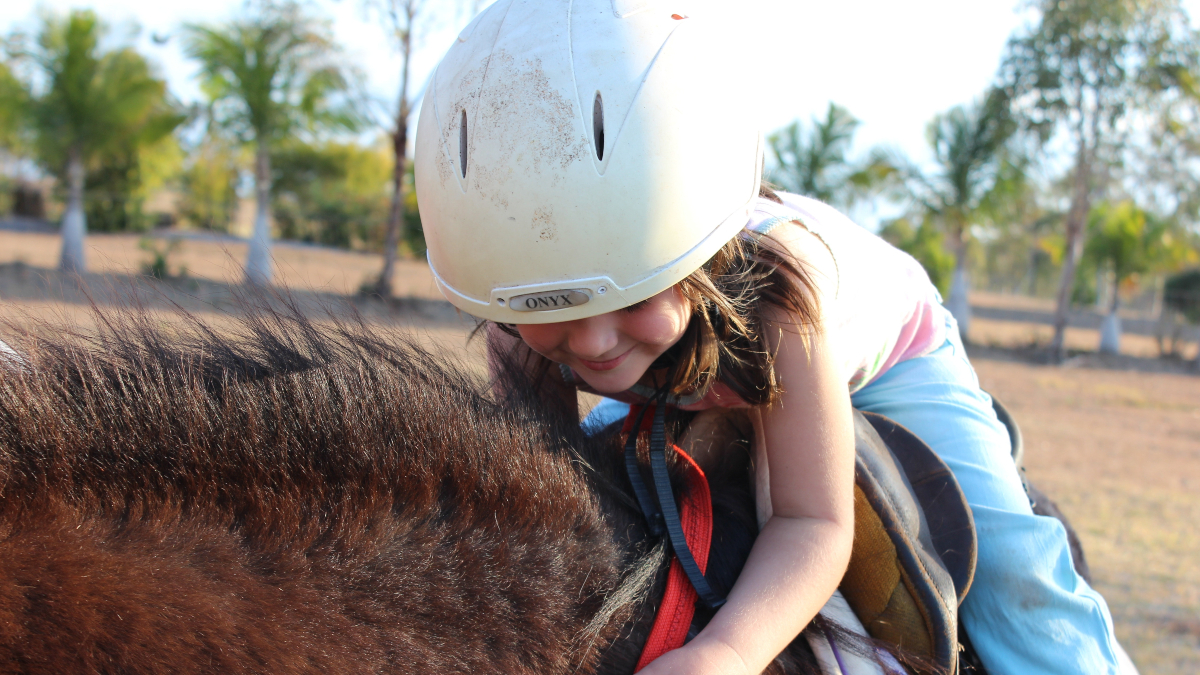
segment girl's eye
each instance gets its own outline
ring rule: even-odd
[[[621,310],[627,313],[634,313],[650,304],[650,299],[646,299],[628,306]]]

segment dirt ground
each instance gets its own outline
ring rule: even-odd
[[[976,304],[989,314],[971,322],[972,357],[984,387],[1002,399],[1015,414],[1027,439],[1027,475],[1059,503],[1078,529],[1098,588],[1109,601],[1120,638],[1145,675],[1200,673],[1200,497],[1200,377],[1180,362],[1157,359],[1154,339],[1144,334],[1125,337],[1121,356],[1104,358],[1088,353],[1099,343],[1095,329],[1075,327],[1068,332],[1068,347],[1080,351],[1063,366],[1040,365],[1036,345],[1047,342],[1049,327],[1042,322],[995,319],[1007,311],[1032,315],[1045,310],[1045,301],[981,294]],[[300,304],[317,309],[335,306],[416,338],[434,348],[454,351],[482,372],[481,345],[465,341],[473,323],[441,304],[425,264],[406,260],[399,269],[396,292],[412,299],[390,304],[364,299],[346,300],[379,269],[378,257],[299,246],[279,246],[274,250],[280,278]],[[52,271],[59,251],[56,235],[0,232],[0,319],[27,326],[57,318],[89,324],[88,298]],[[173,302],[211,322],[226,322],[238,290],[238,267],[246,250],[238,243],[187,240],[169,260],[172,273],[186,265],[188,278],[163,284],[141,283],[140,301],[167,319]],[[102,289],[102,306],[121,294],[149,254],[137,248],[137,236],[90,236],[88,285]],[[1184,356],[1194,356],[1196,347],[1190,344]]]

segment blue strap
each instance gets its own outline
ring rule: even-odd
[[[684,534],[665,459],[665,405],[659,401],[654,404],[656,409],[650,437],[650,463],[654,487],[653,501],[640,473],[636,459],[636,440],[646,408],[642,408],[630,433],[626,445],[625,462],[628,475],[651,532],[655,536],[661,536],[664,525],[673,551],[681,566],[700,599],[707,607],[714,610],[725,604],[727,599],[716,593],[708,583],[695,560]]]

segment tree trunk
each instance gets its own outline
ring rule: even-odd
[[[252,285],[265,286],[271,284],[272,272],[270,220],[270,204],[271,170],[268,148],[266,140],[259,140],[256,153],[255,172],[256,213],[245,270],[246,282]]]
[[[398,255],[398,247],[401,229],[404,223],[404,210],[407,132],[407,121],[399,115],[396,130],[392,135],[395,160],[393,174],[393,191],[384,244],[384,263],[374,291],[382,297],[391,297],[395,265]]]
[[[1089,194],[1090,164],[1086,142],[1081,139],[1075,171],[1073,197],[1066,224],[1067,234],[1062,270],[1056,298],[1056,308],[1054,320],[1054,335],[1051,347],[1051,358],[1060,363],[1065,357],[1065,332],[1078,259],[1082,253],[1084,226],[1089,207]]]
[[[956,233],[955,249],[956,263],[951,286],[950,296],[946,306],[957,321],[961,339],[967,343],[971,317],[969,299],[969,276],[967,268],[966,245],[964,227],[959,227]]]
[[[414,3],[409,2],[404,6],[405,26],[401,40],[402,71],[395,126],[392,138],[395,159],[393,173],[393,195],[385,237],[384,250],[384,263],[375,290],[381,297],[391,297],[394,272],[401,229],[404,225],[406,156],[410,102],[408,98],[412,37],[411,31],[416,9]]]
[[[1095,282],[1096,293],[1095,306],[1097,310],[1101,310],[1107,307],[1108,304],[1105,291],[1107,290],[1108,270],[1103,264],[1099,264],[1096,269]]]
[[[1120,280],[1119,275],[1114,272],[1111,290],[1111,300],[1108,313],[1105,318],[1102,326],[1099,350],[1101,353],[1116,354],[1120,353],[1121,322],[1118,315],[1119,297],[1118,293]]]
[[[959,335],[965,343],[971,329],[971,298],[969,297],[971,289],[971,280],[967,273],[966,254],[966,246],[961,246],[958,255],[958,260],[954,264],[954,278],[950,285],[950,297],[945,306],[954,316],[955,321],[959,323]]]
[[[69,273],[81,273],[85,272],[84,241],[86,230],[86,218],[83,205],[85,177],[85,168],[81,151],[77,148],[71,148],[68,152],[67,177],[68,181],[68,201],[61,228],[62,244],[60,259],[60,269]]]
[[[1164,311],[1165,282],[1166,278],[1164,274],[1157,274],[1155,277],[1154,290],[1152,305],[1151,314],[1156,320],[1161,318]]]

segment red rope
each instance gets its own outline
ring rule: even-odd
[[[635,670],[639,671],[652,661],[666,652],[683,646],[692,621],[698,596],[677,559],[673,557],[668,574],[666,589],[649,636]],[[702,574],[706,572],[712,533],[712,505],[708,482],[703,472],[693,459],[677,446],[673,446],[676,453],[684,462],[687,485],[679,505],[681,522],[686,539]],[[623,431],[630,434],[640,407],[632,406]],[[651,411],[646,412],[640,432],[649,428],[653,416]]]

